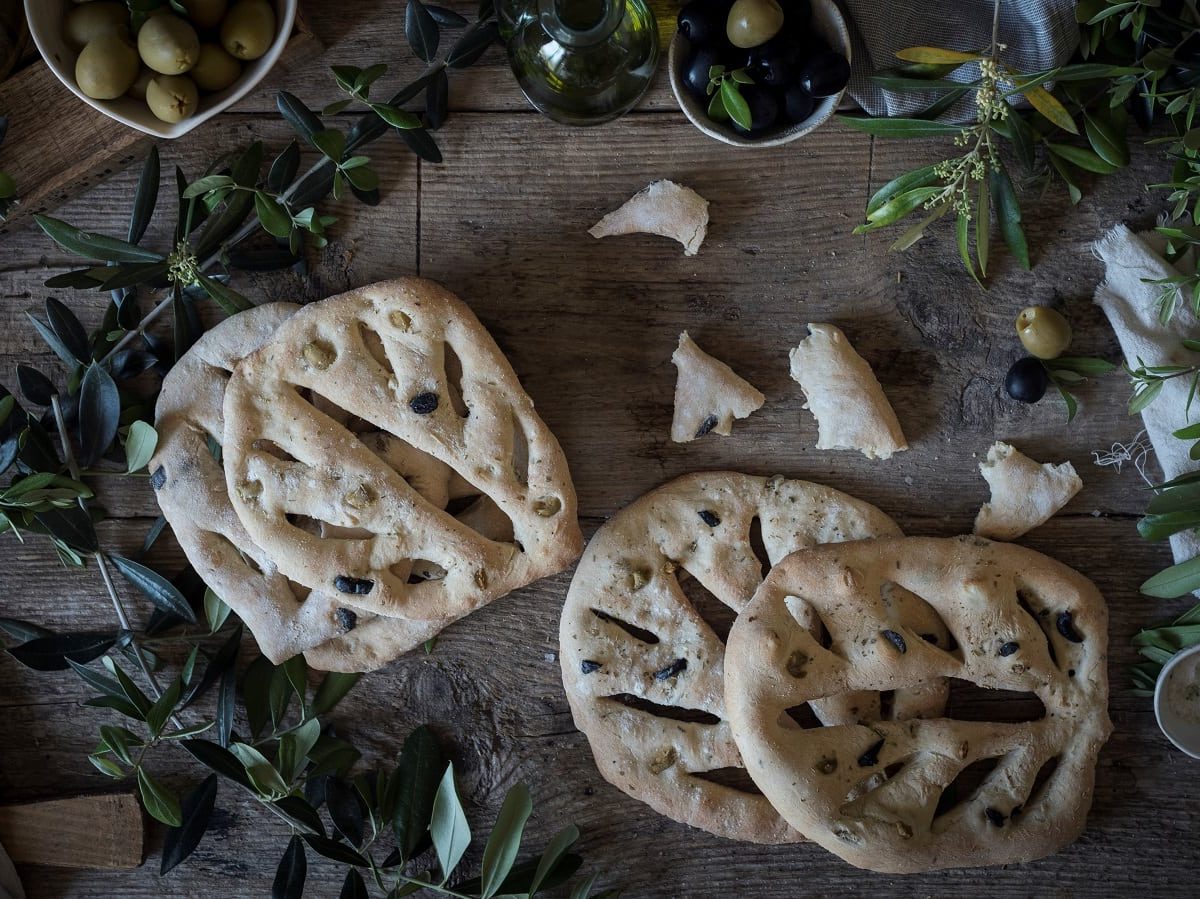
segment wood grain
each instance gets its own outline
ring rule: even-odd
[[[57,867],[88,869],[129,869],[141,866],[143,854],[143,812],[135,793],[94,795],[0,807],[0,843],[17,865],[53,865]]]
[[[640,111],[600,130],[565,130],[529,113],[495,49],[478,68],[454,76],[451,97],[456,112],[439,134],[445,165],[418,164],[397,140],[381,140],[368,151],[384,177],[384,205],[372,211],[344,203],[329,248],[310,255],[310,274],[238,279],[255,299],[312,299],[385,277],[417,272],[443,281],[472,304],[504,348],[571,460],[586,532],[645,490],[686,471],[718,467],[813,478],[875,501],[913,534],[950,535],[967,529],[988,491],[976,467],[992,439],[1009,439],[1036,459],[1074,462],[1086,486],[1065,512],[1023,540],[1092,576],[1110,601],[1113,738],[1102,753],[1087,834],[1066,852],[1030,865],[900,879],[855,871],[813,846],[774,848],[735,845],[665,820],[603,781],[570,717],[558,675],[556,626],[569,572],[519,591],[448,629],[431,655],[417,653],[365,679],[333,717],[375,765],[391,759],[409,730],[426,721],[452,745],[476,837],[466,863],[474,866],[506,788],[524,780],[536,798],[529,843],[538,846],[569,821],[581,825],[586,863],[629,897],[956,895],[1094,897],[1140,892],[1155,896],[1193,896],[1199,782],[1190,763],[1160,736],[1147,702],[1126,691],[1132,634],[1187,607],[1140,597],[1137,584],[1169,560],[1164,546],[1140,541],[1133,524],[1146,499],[1137,474],[1093,466],[1091,452],[1134,437],[1140,426],[1123,412],[1128,386],[1119,375],[1082,388],[1081,417],[1069,427],[1056,400],[1021,407],[1002,396],[1003,373],[1020,351],[1010,320],[1028,302],[1053,303],[1069,312],[1079,352],[1115,356],[1115,340],[1089,299],[1101,272],[1087,247],[1112,222],[1149,226],[1162,199],[1141,186],[1163,177],[1156,150],[1135,148],[1132,169],[1095,185],[1080,208],[1030,190],[1025,215],[1038,267],[1029,274],[1000,259],[987,294],[960,270],[950,234],[940,229],[903,256],[887,253],[888,237],[851,235],[870,192],[907,167],[938,158],[939,142],[879,142],[833,123],[784,151],[740,151],[708,141],[685,123],[659,84]],[[222,785],[217,821],[194,857],[164,880],[155,875],[160,829],[152,829],[148,864],[138,870],[83,874],[40,867],[23,869],[31,897],[266,896],[287,835],[251,799]],[[72,674],[34,674],[0,654],[0,799],[17,802],[98,789],[107,784],[85,761],[105,714],[79,704],[88,694]],[[838,323],[875,367],[913,446],[886,463],[813,449],[817,429],[787,371],[787,354],[812,320]],[[767,405],[726,437],[677,446],[668,440],[674,372],[668,358],[682,328],[767,394]],[[388,78],[414,74],[401,33],[403,0],[361,0],[350,14],[344,4],[311,4],[314,29],[333,50],[289,73],[284,85],[317,106],[336,97],[326,65],[398,60]],[[0,613],[62,627],[109,626],[110,615],[96,571],[63,572],[42,540],[19,545],[5,536]],[[72,263],[40,234],[27,229],[0,239],[0,379],[9,385],[18,360],[54,367],[25,318],[47,295],[40,282]],[[694,259],[666,240],[634,236],[594,241],[586,228],[638,189],[662,176],[688,183],[712,202],[710,237]],[[289,137],[262,93],[188,138],[162,147],[165,174],[176,161],[193,175],[219,151],[258,137],[277,150]],[[113,519],[99,529],[105,547],[133,554],[157,512],[150,490],[103,478],[97,486]],[[134,172],[129,170],[61,208],[63,218],[110,234],[123,232]],[[341,871],[310,856],[309,896],[337,895]],[[181,790],[199,779],[195,768],[165,751],[154,768]],[[101,313],[103,297],[59,291],[90,325]],[[166,537],[148,559],[168,574],[183,565],[178,548]],[[168,216],[156,220],[152,246],[167,240]]]

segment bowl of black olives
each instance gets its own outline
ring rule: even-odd
[[[832,116],[843,96],[850,74],[850,38],[845,22],[833,0],[691,0],[679,11],[677,32],[669,48],[668,64],[671,87],[681,108],[692,124],[709,136],[736,147],[775,147],[806,135]]]

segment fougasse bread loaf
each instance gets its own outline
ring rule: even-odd
[[[1073,570],[1032,550],[971,536],[950,539],[898,538],[820,546],[798,552],[777,563],[732,628],[725,658],[725,701],[730,728],[752,779],[787,822],[812,840],[856,866],[890,874],[1022,862],[1054,853],[1081,834],[1091,802],[1097,755],[1112,729],[1107,712],[1107,609],[1095,585]],[[927,683],[933,678],[958,678],[986,688],[1033,693],[1046,708],[1043,717],[1018,722],[940,718],[850,723],[835,727],[799,728],[787,711],[846,692],[899,689]],[[926,605],[953,639],[949,647],[929,640],[900,616],[893,598],[898,587]],[[995,766],[971,792],[957,791],[957,779],[980,762]],[[811,619],[820,619],[825,640],[814,636]]]
[[[307,306],[283,323],[272,339],[237,365],[225,392],[224,457],[228,495],[246,531],[289,579],[378,615],[424,621],[443,621],[469,612],[514,589],[561,570],[577,557],[582,546],[573,487],[563,453],[494,341],[464,302],[430,281],[410,278],[378,283]],[[456,504],[443,509],[440,495],[433,502],[388,459],[396,452],[453,473],[447,488]]]
[[[165,377],[155,413],[160,443],[149,465],[155,496],[188,560],[212,591],[230,606],[252,632],[263,654],[276,665],[303,651],[312,668],[350,672],[374,670],[436,635],[451,619],[413,622],[374,616],[337,595],[308,590],[290,581],[244,530],[227,496],[222,447],[224,391],[232,370],[242,358],[262,345],[300,306],[278,303],[259,306],[225,320],[202,336]],[[399,453],[376,433],[363,437],[430,501],[447,504],[452,470],[411,448]]]
[[[820,543],[900,534],[896,524],[878,509],[838,491],[809,482],[710,471],[681,477],[641,497],[615,515],[592,537],[573,579],[560,622],[560,656],[564,684],[576,725],[586,734],[601,773],[614,785],[668,817],[728,838],[764,843],[791,842],[800,839],[762,796],[745,790],[736,783],[742,762],[728,728],[722,681],[724,623],[741,610],[760,583],[766,567],[796,549]],[[946,695],[944,682],[932,683],[911,691],[899,691],[890,711],[882,709],[879,693],[848,694],[814,709],[825,723],[942,713]],[[911,626],[926,632],[931,624],[914,618]]]

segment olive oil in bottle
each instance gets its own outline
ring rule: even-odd
[[[632,108],[648,88],[658,60],[659,43],[655,17],[644,0],[508,0],[501,4],[500,20],[502,33],[507,41],[509,61],[524,94],[535,108],[557,122],[573,125],[592,125],[610,121]]]

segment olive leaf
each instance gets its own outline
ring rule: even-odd
[[[272,884],[271,899],[302,899],[307,873],[307,861],[304,849],[304,843],[299,836],[293,835],[279,864]]]
[[[44,406],[49,406],[56,393],[53,383],[47,376],[35,368],[22,364],[18,364],[16,371],[19,388],[29,402],[35,405]]]
[[[339,899],[369,899],[369,894],[366,885],[362,876],[356,869],[350,868],[347,872],[339,894]]]
[[[871,118],[860,116],[838,114],[839,120],[856,129],[877,136],[900,138],[915,138],[944,135],[959,135],[963,131],[962,126],[942,122],[911,118]]]
[[[425,62],[430,62],[435,58],[440,39],[440,29],[434,18],[420,0],[408,0],[405,16],[405,33],[409,44],[414,53]]]
[[[117,643],[121,634],[114,632],[81,632],[37,637],[5,650],[24,666],[40,671],[56,671],[68,669],[73,662],[81,666],[102,656]]]
[[[1033,85],[1021,92],[1035,109],[1056,126],[1069,133],[1078,135],[1079,131],[1072,116],[1057,98],[1040,85]]]
[[[94,259],[108,262],[157,262],[163,259],[161,255],[136,246],[129,242],[102,235],[84,231],[58,219],[43,215],[34,215],[35,221],[43,231],[62,248],[85,258]]]
[[[110,554],[106,557],[114,564],[124,577],[158,608],[178,617],[191,624],[197,623],[196,615],[191,606],[178,588],[161,575],[145,566],[119,555]]]
[[[127,238],[128,244],[135,245],[140,243],[154,214],[160,189],[161,167],[157,146],[152,145],[142,169],[134,198]]]
[[[1140,590],[1143,594],[1158,598],[1175,598],[1183,596],[1200,588],[1200,556],[1174,565],[1152,576],[1141,584]]]
[[[1022,213],[1010,178],[1006,168],[1001,164],[989,170],[989,177],[991,184],[991,195],[994,201],[998,226],[1009,250],[1020,265],[1027,271],[1031,268],[1027,242],[1021,223]]]
[[[102,456],[115,439],[120,422],[121,404],[117,386],[106,369],[98,363],[92,363],[87,369],[82,381],[80,392],[79,416],[80,464],[89,468]]]
[[[444,755],[436,738],[426,726],[415,728],[405,741],[400,754],[396,771],[398,798],[396,810],[392,825],[397,847],[404,859],[412,859],[424,844],[439,788],[438,777],[445,767]]]
[[[125,443],[125,447],[127,466],[127,473],[132,474],[146,467],[157,448],[158,435],[153,426],[144,421],[138,420],[131,423]]]
[[[143,767],[137,767],[137,781],[143,805],[149,815],[171,827],[179,827],[182,823],[182,812],[178,798],[154,779]]]
[[[45,302],[47,321],[57,338],[69,350],[72,357],[81,362],[87,362],[90,358],[86,331],[73,312],[61,302],[52,297],[48,297]],[[68,362],[69,367],[73,364]]]
[[[361,678],[361,674],[351,673],[329,672],[325,676],[318,688],[312,703],[311,712],[314,716],[324,715],[333,709],[353,688]]]
[[[500,36],[498,24],[494,21],[473,26],[467,29],[452,46],[445,59],[446,67],[453,69],[466,68],[474,64]]]
[[[330,777],[327,783],[325,797],[331,820],[336,830],[353,846],[361,846],[364,834],[364,823],[368,808],[357,790],[342,778]]]
[[[218,791],[218,782],[215,774],[209,776],[191,793],[182,801],[180,826],[170,828],[164,839],[160,868],[160,876],[164,876],[189,857],[199,845],[210,823]]]
[[[239,784],[249,790],[254,790],[244,767],[235,755],[227,749],[207,740],[191,739],[182,739],[179,745],[206,767],[225,778]]]
[[[482,863],[481,877],[483,885],[481,899],[491,899],[500,889],[510,872],[518,854],[525,826],[532,812],[532,801],[528,788],[523,784],[518,784],[509,791],[498,814],[497,820],[485,847]]]
[[[448,881],[471,843],[471,831],[456,788],[453,762],[446,767],[434,799],[429,830],[442,874],[442,883]]]

